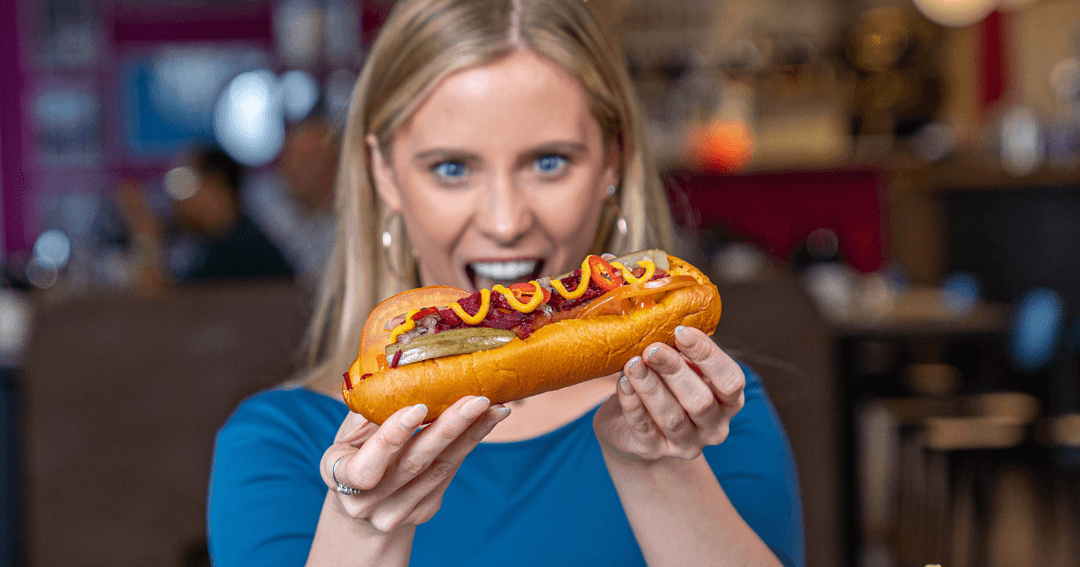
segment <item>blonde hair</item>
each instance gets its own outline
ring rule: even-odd
[[[375,194],[365,135],[373,133],[384,156],[389,156],[392,136],[409,120],[417,107],[442,79],[455,71],[490,62],[517,50],[527,50],[550,59],[575,76],[583,87],[607,144],[615,144],[620,160],[620,183],[612,201],[628,224],[626,234],[608,229],[617,217],[612,206],[601,219],[594,250],[619,254],[650,247],[670,248],[673,235],[672,217],[654,166],[647,158],[639,108],[619,51],[610,44],[581,0],[402,0],[395,6],[376,39],[353,92],[342,140],[342,150],[336,186],[337,239],[317,296],[315,313],[308,333],[307,358],[311,368],[305,380],[310,387],[333,388],[358,353],[362,328],[369,312],[385,297],[417,286],[416,268],[402,223],[387,223],[389,213]],[[393,245],[387,254],[382,248],[382,230],[390,230]]]

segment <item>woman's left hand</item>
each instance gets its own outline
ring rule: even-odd
[[[627,458],[650,461],[666,458],[693,459],[700,455],[703,447],[722,443],[728,436],[730,420],[744,405],[745,376],[738,364],[718,347],[705,333],[693,327],[678,327],[676,331],[675,348],[661,343],[654,343],[646,348],[641,357],[634,357],[623,366],[623,377],[619,379],[615,394],[600,407],[594,418],[594,429],[601,444],[605,449]]]

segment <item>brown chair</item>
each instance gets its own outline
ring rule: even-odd
[[[28,558],[31,565],[179,566],[196,559],[205,534],[205,507],[214,435],[243,397],[287,379],[296,367],[296,355],[309,309],[304,292],[290,283],[204,285],[171,290],[156,298],[115,295],[80,298],[39,297],[23,377],[26,405],[24,424],[28,514]]]

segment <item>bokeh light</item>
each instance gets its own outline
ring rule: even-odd
[[[1049,288],[1040,287],[1032,290],[1023,296],[1019,301],[1013,326],[1011,344],[1012,358],[1017,367],[1026,372],[1037,372],[1046,368],[1054,360],[1061,335],[1064,316],[1063,312],[1064,304],[1060,294]]]
[[[171,197],[176,200],[183,200],[192,197],[198,190],[198,175],[190,166],[179,166],[168,171],[164,176],[163,183],[164,191]]]
[[[56,265],[46,258],[40,257],[35,257],[28,262],[25,268],[25,278],[34,286],[41,289],[45,289],[54,286],[58,280],[59,271]]]
[[[972,273],[964,271],[959,271],[948,275],[942,282],[942,302],[946,311],[957,314],[962,314],[968,312],[975,307],[982,293],[980,280]]]
[[[277,77],[268,70],[257,70],[240,74],[231,81],[222,93],[218,101],[214,117],[214,131],[216,139],[223,149],[241,164],[252,167],[259,167],[268,163],[276,157],[283,147],[285,132],[281,92]]]
[[[920,128],[912,137],[910,144],[912,153],[917,157],[926,162],[934,162],[942,160],[952,154],[956,148],[956,139],[949,125],[941,122],[932,122]]]
[[[317,81],[310,73],[300,70],[292,70],[283,74],[281,80],[281,88],[285,117],[289,122],[296,122],[305,118],[313,109],[318,99],[319,89]]]
[[[1004,170],[1010,174],[1017,177],[1027,175],[1039,167],[1045,156],[1045,151],[1040,123],[1037,115],[1032,109],[1022,106],[1017,106],[1010,109],[1003,115],[1000,128],[1000,141],[1001,163]]]
[[[714,271],[721,279],[734,282],[747,281],[754,279],[762,273],[767,265],[768,259],[760,249],[748,243],[734,242],[725,246],[716,254],[711,263]]]
[[[62,232],[58,230],[49,230],[44,232],[39,236],[34,245],[33,252],[35,258],[46,260],[54,266],[59,267],[63,267],[70,257],[71,251],[71,244],[69,238]]]
[[[997,6],[999,0],[913,0],[914,4],[922,14],[935,23],[947,27],[965,27],[979,22],[992,12]]]

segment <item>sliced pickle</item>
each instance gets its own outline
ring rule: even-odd
[[[388,345],[385,349],[387,360],[392,361],[398,350],[402,351],[397,367],[429,359],[493,349],[509,343],[516,336],[513,331],[483,327],[466,328],[446,330],[433,335],[426,335],[415,338],[406,345],[396,343]]]
[[[609,262],[618,262],[632,270],[636,267],[639,261],[647,258],[653,262],[658,270],[669,270],[669,265],[666,252],[658,249],[651,249],[632,253],[614,259]]]

